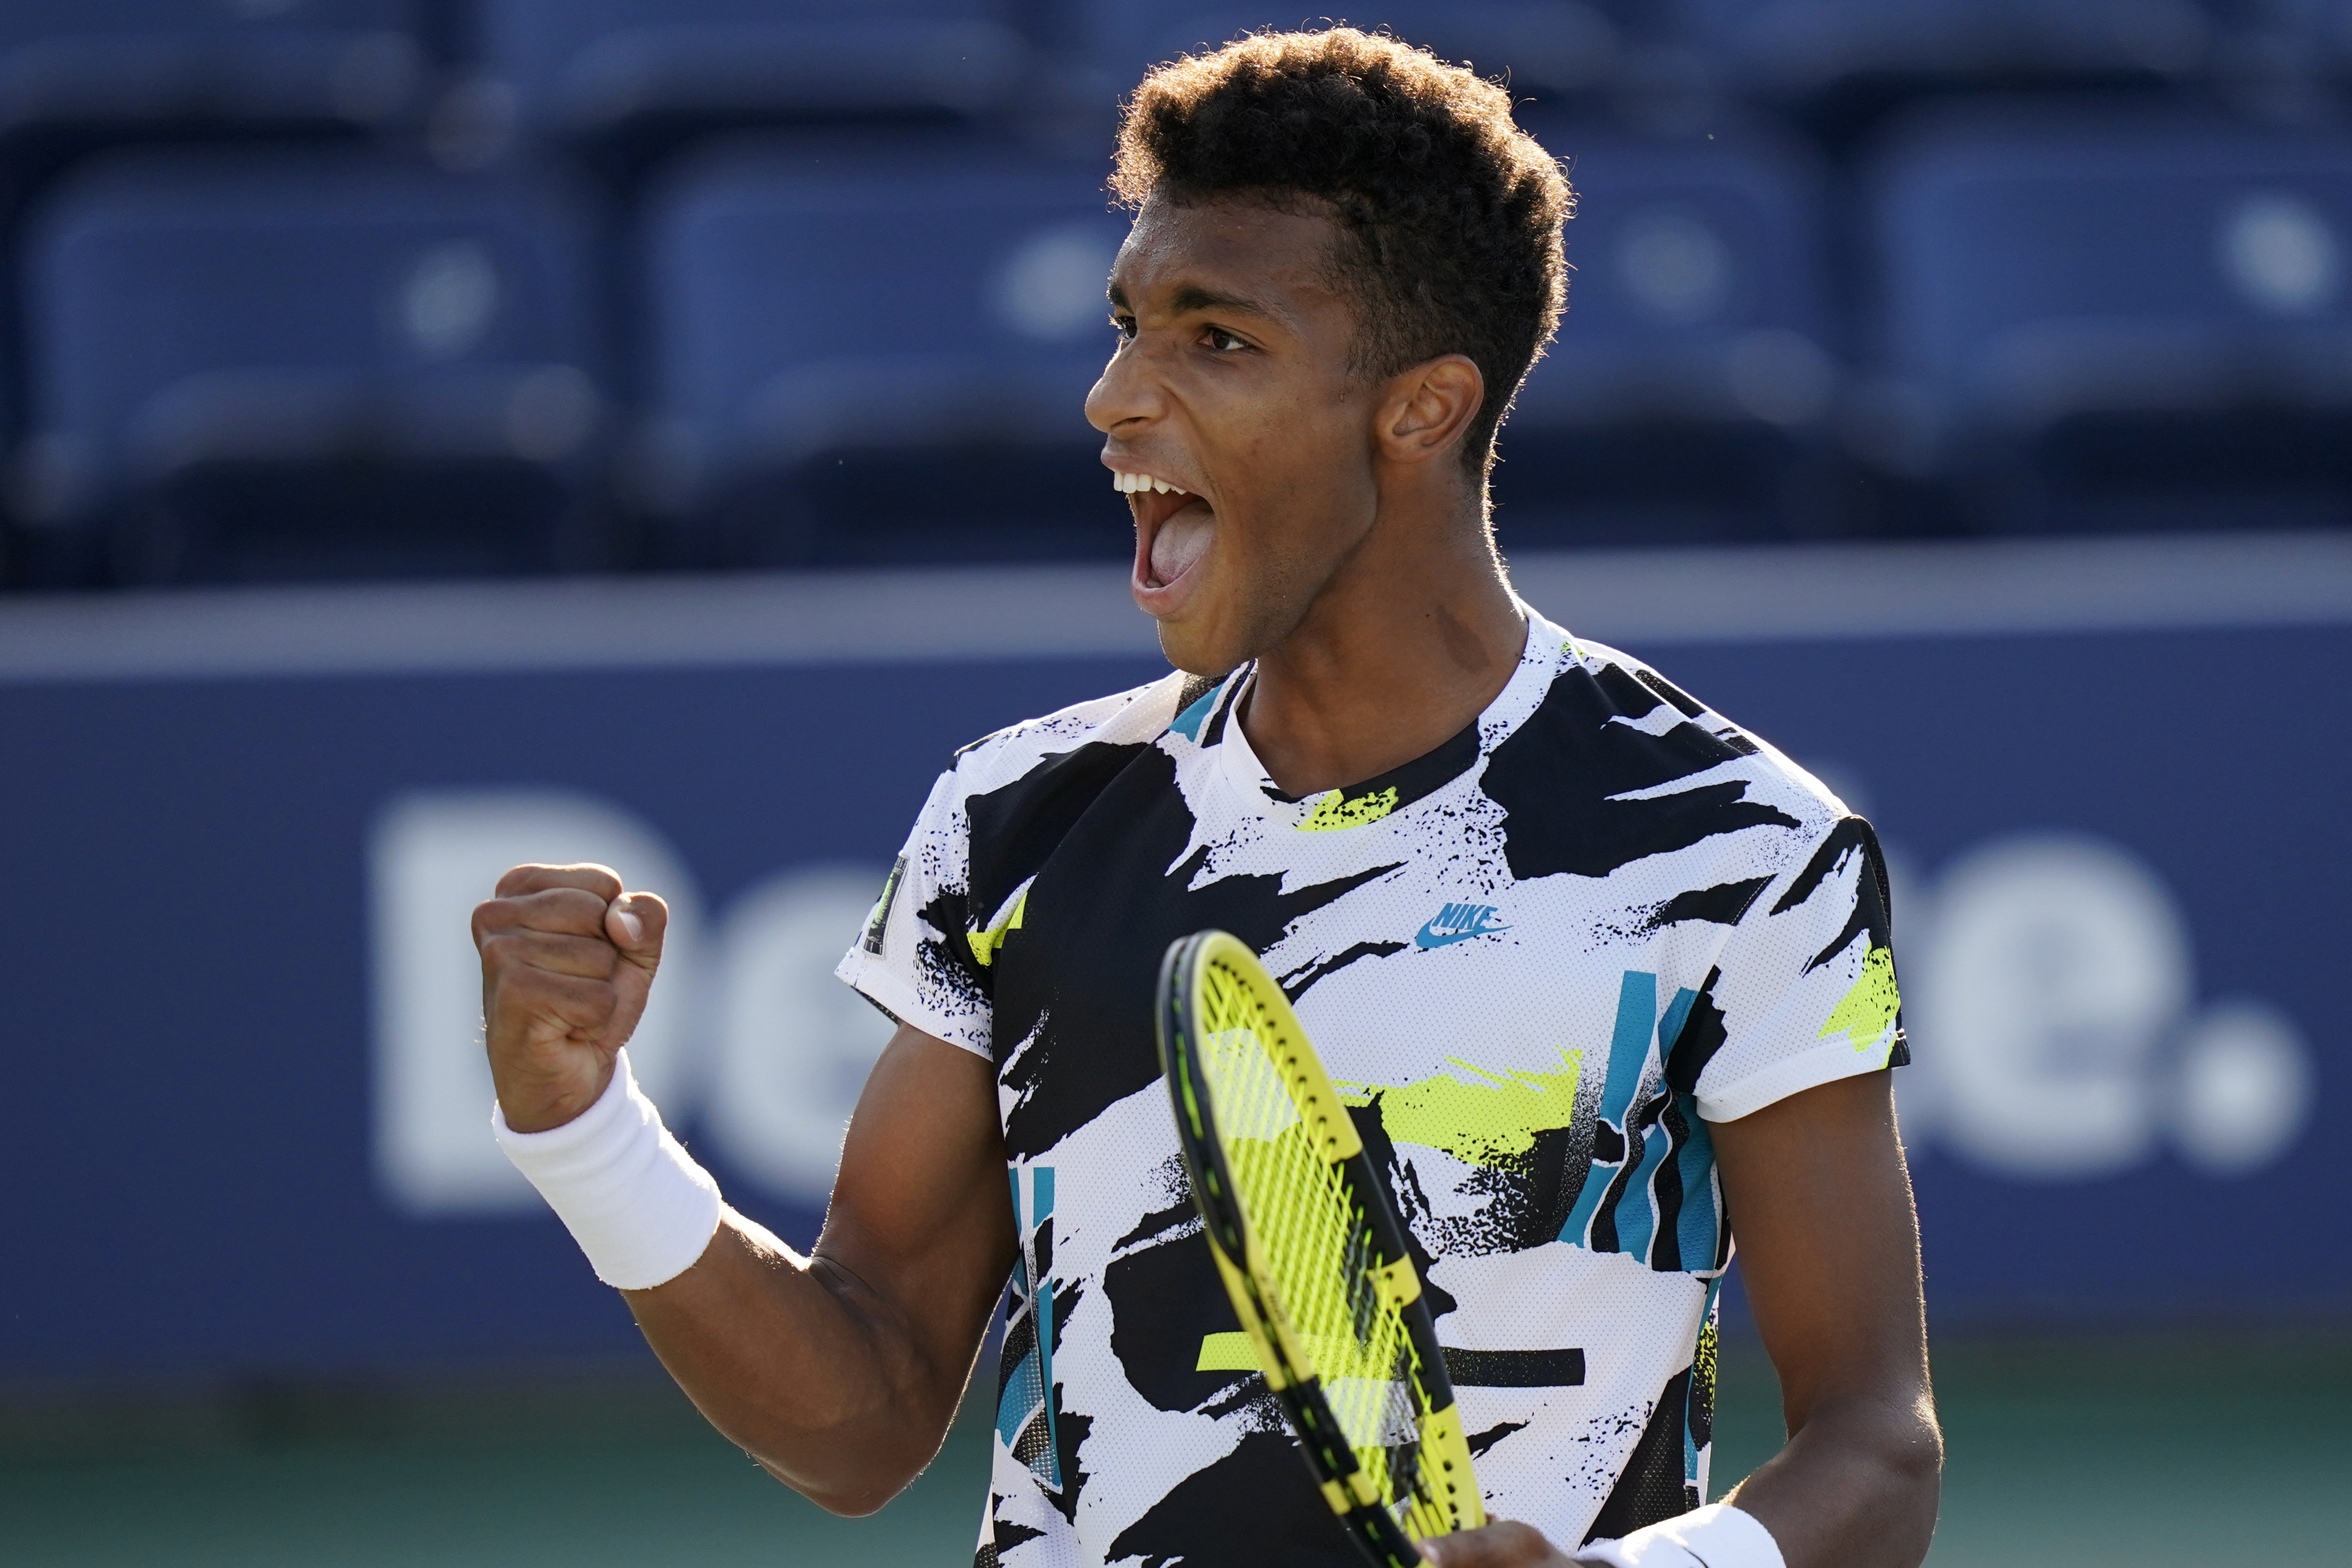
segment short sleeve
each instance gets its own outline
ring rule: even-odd
[[[1728,938],[1706,989],[1676,1043],[1668,1072],[1695,1092],[1701,1116],[1711,1121],[1735,1121],[1805,1089],[1908,1062],[1889,935],[1889,900],[1883,858],[1873,828],[1859,816],[1843,816],[1832,822],[1794,873],[1778,878],[1750,907]]]
[[[856,939],[835,973],[895,1019],[985,1058],[991,1057],[992,1002],[988,975],[972,952],[967,893],[970,831],[961,773],[952,769],[938,779]]]

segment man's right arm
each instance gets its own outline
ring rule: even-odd
[[[823,1234],[806,1260],[731,1210],[696,1266],[662,1286],[624,1293],[655,1351],[714,1426],[779,1479],[835,1513],[868,1514],[903,1489],[936,1455],[971,1373],[979,1344],[1010,1272],[1015,1240],[990,1062],[903,1025],[877,1064],[856,1108]]]
[[[778,1478],[833,1511],[859,1515],[877,1509],[921,1471],[941,1444],[1013,1259],[1014,1232],[990,1062],[913,1028],[902,1026],[874,1068],[851,1124],[828,1219],[814,1252],[805,1259],[730,1209],[693,1266],[658,1285],[623,1292],[653,1348],[713,1425]],[[614,1058],[641,1015],[657,962],[667,913],[656,898],[628,893],[604,867],[517,867],[474,920],[484,963],[486,1031],[493,1075],[509,1127],[524,1134],[564,1125],[596,1100],[613,1078]]]

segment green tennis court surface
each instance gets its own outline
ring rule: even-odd
[[[222,1405],[12,1406],[0,1423],[0,1558],[13,1568],[309,1564],[585,1568],[604,1564],[960,1568],[968,1562],[985,1476],[987,1426],[969,1409],[930,1473],[882,1513],[866,1521],[834,1520],[767,1479],[662,1388],[625,1384],[603,1388],[260,1394]],[[2352,1391],[2352,1341],[2159,1339],[1960,1342],[1939,1352],[1937,1370],[1949,1454],[1943,1519],[1930,1562],[1939,1568],[2206,1568],[2223,1540],[2231,1561],[2342,1561],[2342,1477],[2352,1465],[2352,1438],[2339,1415]],[[1777,1442],[1777,1396],[1768,1366],[1750,1354],[1726,1357],[1717,1476],[1742,1474]]]

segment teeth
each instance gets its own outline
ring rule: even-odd
[[[1114,470],[1114,489],[1120,493],[1136,493],[1146,492],[1188,494],[1182,488],[1147,474]]]

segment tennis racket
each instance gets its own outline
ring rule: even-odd
[[[1421,1568],[1415,1541],[1482,1525],[1486,1521],[1458,1410],[1415,1269],[1379,1174],[1285,995],[1246,945],[1223,931],[1205,931],[1173,942],[1163,960],[1157,1012],[1160,1047],[1195,1205],[1202,1215],[1213,1255],[1267,1385],[1280,1402],[1327,1501],[1369,1559],[1382,1568]]]

